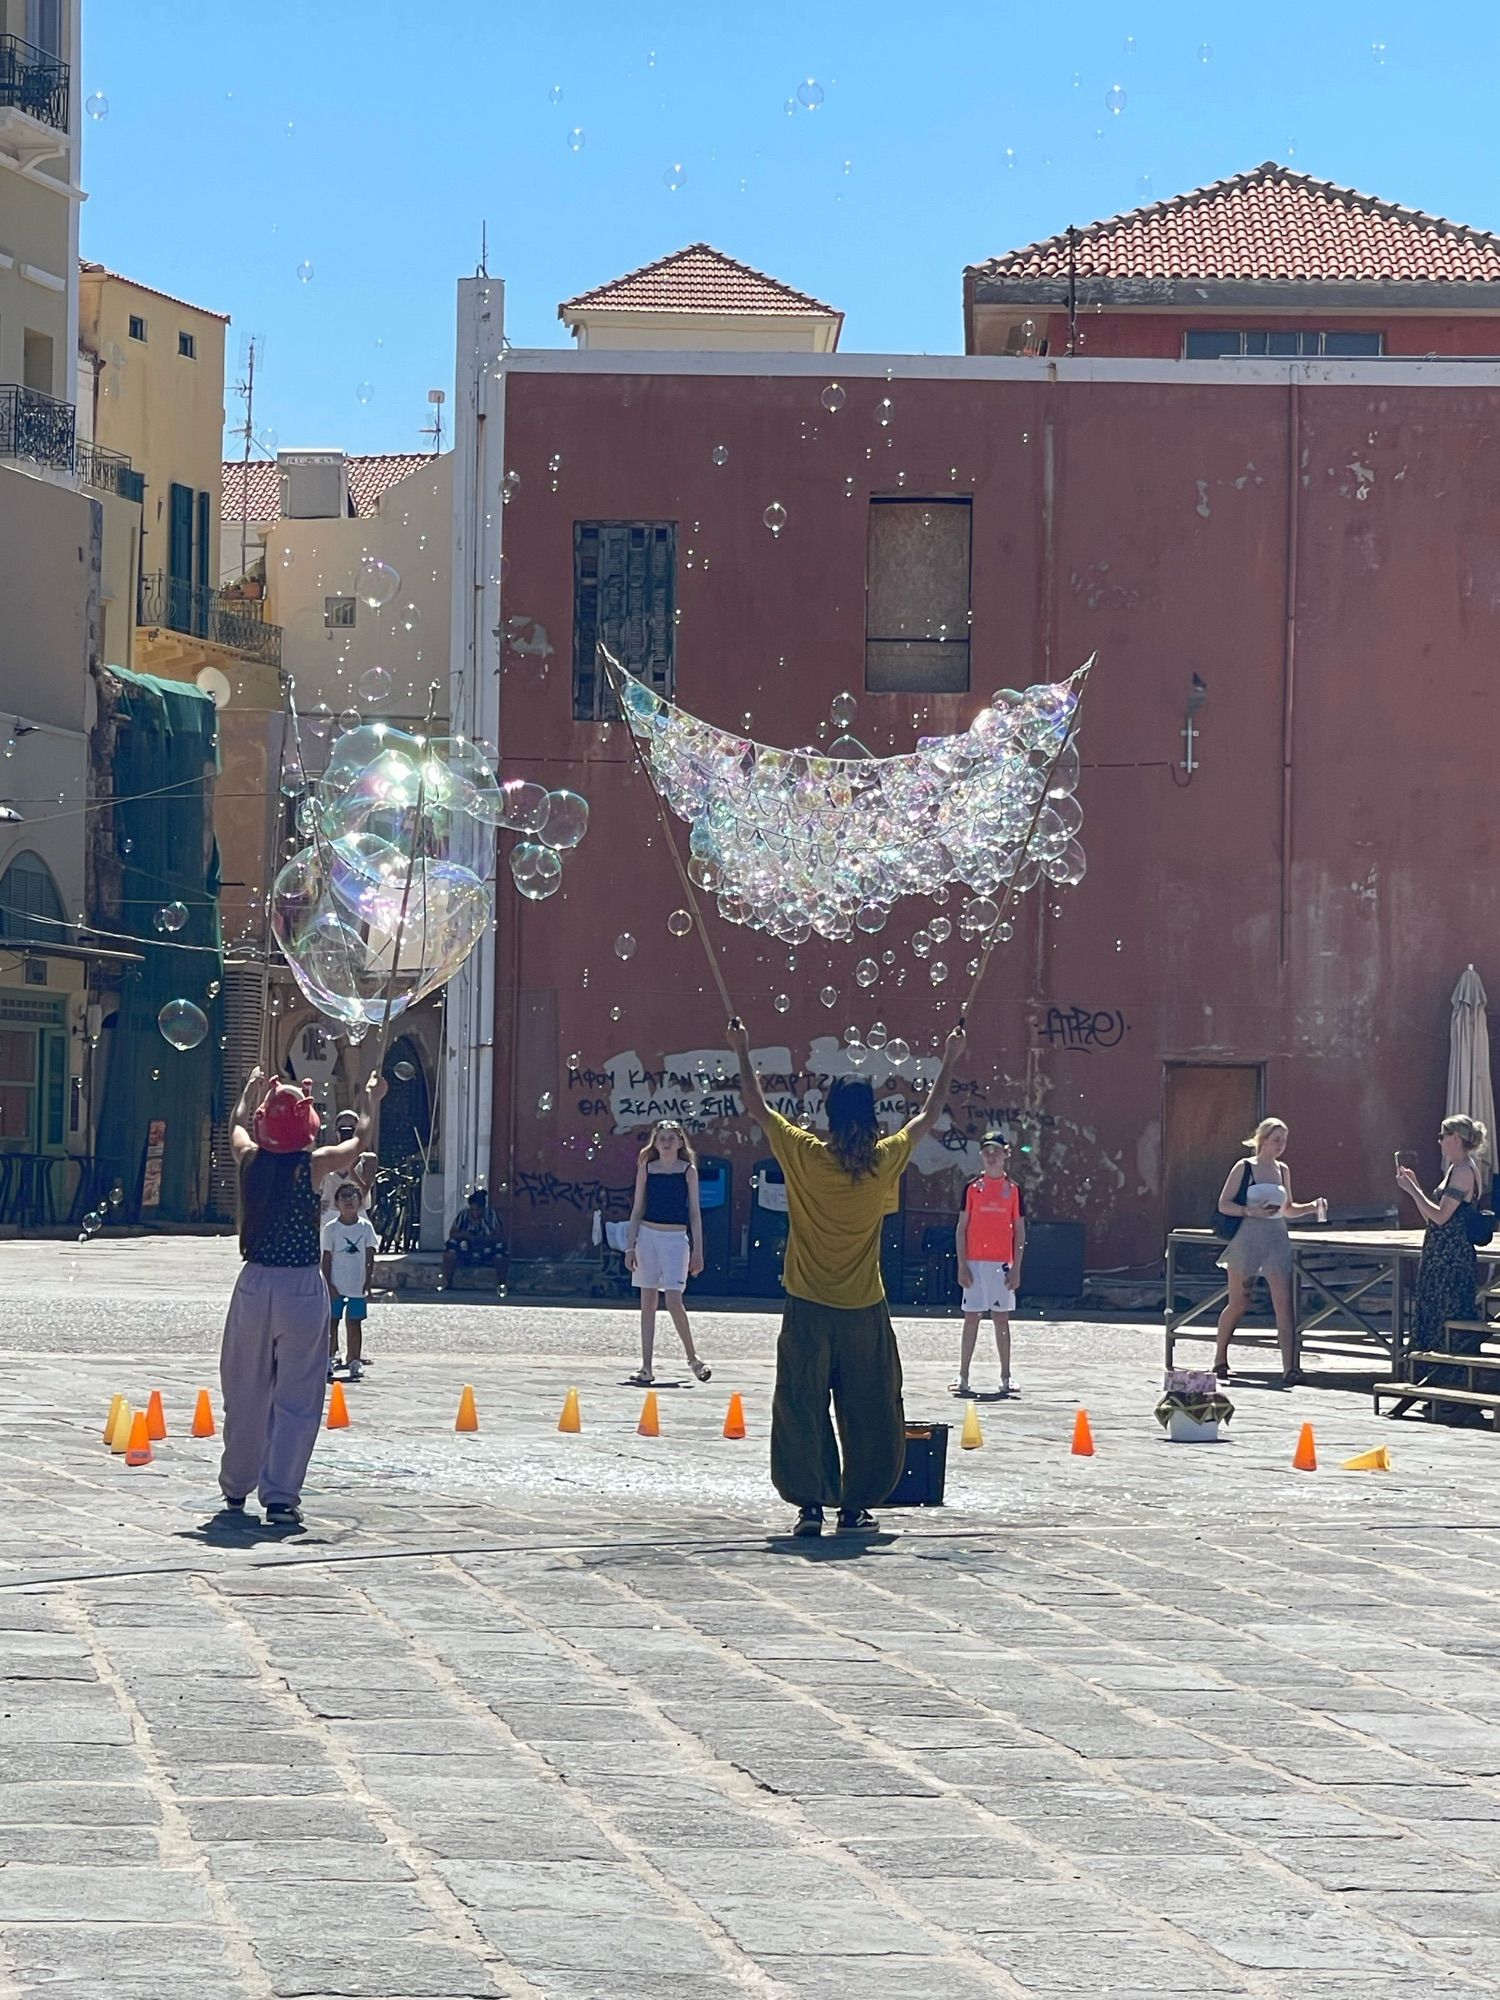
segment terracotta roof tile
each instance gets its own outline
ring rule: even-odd
[[[842,319],[838,310],[725,255],[706,243],[696,243],[563,303],[557,309],[562,319],[576,312],[643,311],[818,315]]]
[[[126,274],[115,272],[99,262],[80,260],[80,276],[97,276],[113,280],[157,298],[228,325],[230,321],[230,315],[189,302]]]
[[[247,474],[245,460],[224,460],[221,497],[221,520],[247,519],[253,523],[273,523],[281,517],[281,494],[278,462],[274,459],[251,459],[248,464],[248,502],[246,506]],[[367,517],[374,515],[378,501],[389,488],[412,473],[434,463],[436,453],[361,454],[347,458],[350,516]]]
[[[1075,231],[1076,272],[1080,278],[1368,283],[1500,281],[1500,237],[1335,185],[1268,161],[1254,170]],[[1065,232],[970,268],[969,280],[1066,277],[1069,270],[1069,241]]]

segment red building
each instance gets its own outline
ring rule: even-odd
[[[949,1217],[985,1124],[1014,1124],[1027,1144],[1034,1216],[1083,1222],[1093,1269],[1154,1264],[1166,1224],[1201,1217],[1253,1119],[1269,1106],[1291,1122],[1295,1186],[1349,1208],[1387,1204],[1394,1146],[1428,1146],[1443,1110],[1450,990],[1468,960],[1498,986],[1496,846],[1486,802],[1496,746],[1493,661],[1500,632],[1500,362],[1395,359],[1413,327],[1422,352],[1455,326],[1477,354],[1500,295],[1500,241],[1268,169],[1099,228],[1091,255],[1116,304],[1077,318],[1090,340],[1069,359],[1052,244],[1022,253],[1048,354],[919,358],[682,352],[512,353],[505,376],[505,629],[525,638],[503,661],[499,732],[505,770],[586,794],[592,828],[551,901],[502,901],[497,958],[493,1151],[520,1256],[559,1254],[584,1242],[593,1205],[622,1213],[644,1128],[663,1108],[689,1117],[705,1149],[732,1162],[736,1251],[761,1143],[735,1111],[717,1000],[695,939],[668,928],[682,895],[623,726],[603,721],[595,638],[698,716],[786,746],[828,742],[831,698],[856,695],[855,735],[878,754],[966,725],[994,688],[1062,676],[1096,652],[1081,741],[1088,876],[1077,889],[1029,895],[983,989],[949,1129],[906,1178],[904,1235],[915,1262],[923,1228]],[[911,935],[943,912],[912,902],[872,941],[787,947],[713,917],[732,997],[794,1097],[814,1112],[844,1028],[877,1020],[927,1055],[956,1013],[972,950],[954,934],[923,958]],[[1195,215],[1225,246],[1244,238],[1243,276],[1212,276],[1198,312],[1165,256],[1155,305],[1123,301],[1124,240],[1149,246],[1170,229],[1185,268]],[[1181,361],[1193,328],[1252,328],[1318,335],[1318,352]],[[971,340],[993,346],[991,314],[1016,309],[1022,274],[1005,258],[968,274]],[[1327,337],[1355,322],[1387,351],[1340,356]],[[876,1068],[886,1106],[898,1116],[912,1074]],[[1263,225],[1224,223],[1255,200]],[[1155,348],[1124,348],[1146,326]]]

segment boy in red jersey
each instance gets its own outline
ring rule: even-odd
[[[964,1315],[959,1379],[951,1386],[955,1396],[972,1396],[969,1374],[981,1318],[988,1313],[993,1319],[1001,1371],[1001,1397],[1012,1395],[1010,1313],[1015,1307],[1025,1243],[1025,1223],[1021,1189],[1008,1175],[1009,1145],[1002,1131],[989,1131],[981,1139],[980,1151],[983,1174],[967,1186],[956,1229],[957,1263]]]

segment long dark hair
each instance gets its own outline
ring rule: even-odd
[[[268,1240],[276,1217],[292,1199],[299,1166],[307,1170],[308,1154],[304,1151],[293,1153],[273,1153],[258,1147],[242,1164],[239,1177],[240,1211],[239,1244],[242,1258],[253,1262]]]
[[[868,1080],[858,1078],[841,1077],[830,1086],[825,1103],[829,1124],[828,1147],[838,1165],[857,1179],[873,1171],[880,1132],[876,1117],[874,1091]]]

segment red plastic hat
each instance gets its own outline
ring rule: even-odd
[[[315,1106],[303,1090],[286,1083],[276,1083],[268,1092],[255,1112],[253,1120],[253,1137],[258,1147],[275,1154],[293,1153],[305,1150],[314,1143],[318,1135],[320,1122]]]

